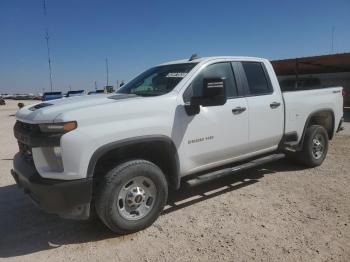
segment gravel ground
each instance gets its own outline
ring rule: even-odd
[[[7,106],[0,106],[0,261],[101,261],[112,259],[118,261],[246,261],[250,260],[271,261],[350,261],[350,132],[338,134],[331,143],[327,158],[323,165],[314,169],[307,169],[284,160],[274,163],[205,185],[171,194],[168,206],[153,226],[141,232],[125,236],[115,236],[100,221],[84,222],[65,220],[38,210],[27,197],[15,185],[10,173],[12,158],[18,147],[12,133],[17,102],[9,101]]]

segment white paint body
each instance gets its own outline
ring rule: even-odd
[[[33,157],[36,168],[42,177],[56,179],[68,180],[85,178],[90,160],[94,152],[102,146],[125,139],[130,139],[142,136],[153,135],[161,135],[169,137],[175,144],[179,157],[180,175],[183,176],[247,158],[276,150],[284,133],[296,131],[300,140],[308,116],[316,110],[327,108],[333,110],[335,118],[335,130],[342,116],[342,102],[341,87],[284,93],[282,94],[274,71],[269,61],[265,59],[245,57],[211,57],[196,59],[197,64],[170,93],[161,96],[151,97],[135,97],[119,100],[109,99],[109,95],[83,96],[49,101],[55,105],[30,112],[28,105],[15,114],[18,120],[29,123],[49,123],[56,122],[77,121],[78,125],[77,129],[63,135],[60,141],[64,172],[51,172],[41,148],[33,148]],[[253,97],[245,97],[228,99],[225,105],[210,107],[200,107],[200,113],[192,116],[187,115],[184,108],[183,93],[190,83],[203,68],[210,64],[224,61],[255,61],[264,63],[271,80],[274,90],[272,94]],[[246,111],[238,115],[232,114],[232,109],[238,106],[247,107]],[[188,143],[191,139],[214,137],[201,143]],[[283,105],[272,110],[269,105],[273,102],[278,102]],[[179,63],[188,62],[187,59],[168,63]]]

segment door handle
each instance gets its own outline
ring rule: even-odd
[[[270,104],[270,106],[273,110],[274,109],[280,106],[282,104],[278,102],[274,102]]]
[[[232,108],[232,113],[235,114],[239,114],[245,111],[246,109],[246,107],[237,107],[233,109]]]

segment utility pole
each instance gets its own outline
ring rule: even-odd
[[[47,30],[46,29],[46,34],[45,36],[47,48],[48,61],[49,71],[50,87],[51,92],[53,91],[52,74],[51,60],[50,56],[49,39],[49,35]]]
[[[108,60],[106,57],[106,86],[110,85],[109,84],[109,73],[108,64]]]
[[[52,74],[51,59],[50,52],[49,41],[49,37],[48,28],[46,24],[46,32],[45,36],[47,48],[48,63],[49,71],[50,87],[51,93],[53,90]],[[46,1],[47,0],[44,0],[43,3],[44,15],[47,20],[47,18]]]
[[[336,27],[332,26],[332,30],[331,41],[331,53],[334,53],[334,38],[335,28]]]

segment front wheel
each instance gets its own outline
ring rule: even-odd
[[[141,230],[151,225],[156,220],[166,204],[168,192],[168,188],[166,179],[162,171],[155,165],[149,161],[141,160],[132,160],[119,165],[106,174],[98,186],[96,194],[96,211],[101,220],[114,232],[124,234]]]
[[[317,125],[313,125],[308,127],[305,134],[302,151],[298,153],[297,158],[301,163],[309,167],[315,167],[321,165],[325,158],[327,154],[328,150],[328,136],[327,132],[324,127]]]

